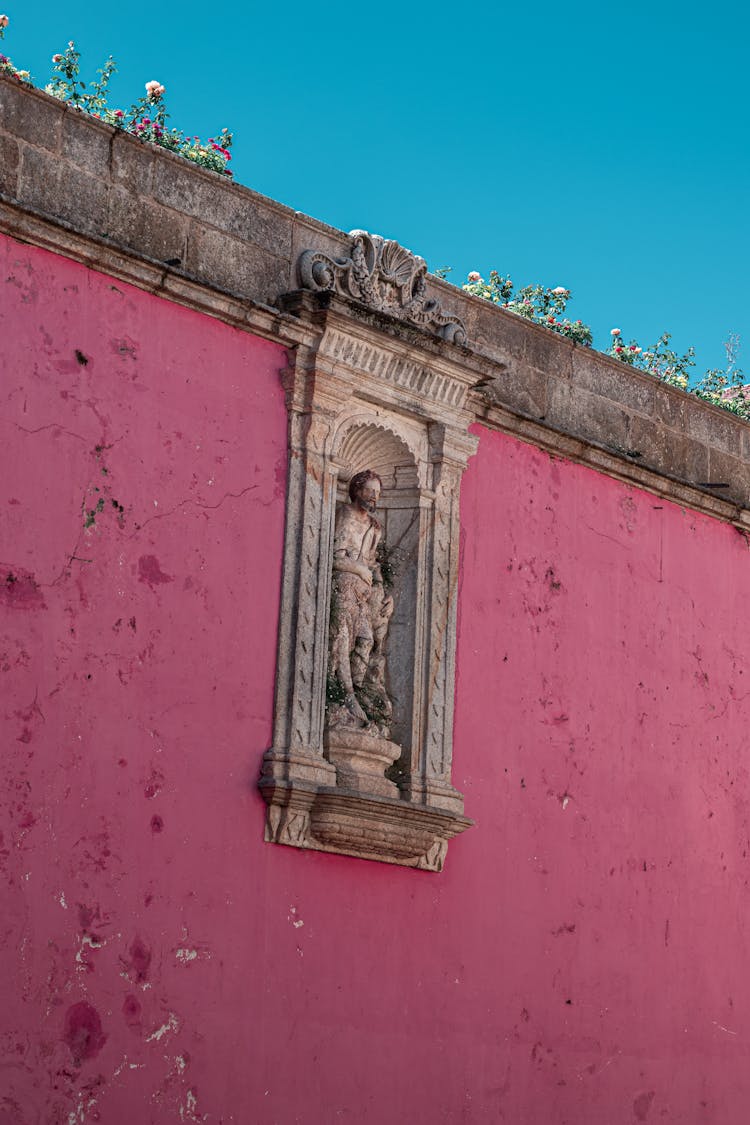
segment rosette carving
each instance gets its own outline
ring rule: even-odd
[[[307,250],[301,254],[298,265],[300,281],[303,288],[320,291],[331,291],[359,301],[368,307],[434,332],[445,339],[458,344],[467,344],[465,325],[457,316],[443,312],[440,301],[427,296],[427,266],[424,260],[396,242],[362,231],[351,231],[352,245],[349,258],[333,258],[321,251]]]

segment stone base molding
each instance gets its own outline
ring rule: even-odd
[[[448,840],[473,824],[469,818],[437,808],[393,798],[355,792],[339,785],[316,787],[293,781],[288,785],[265,784],[262,788],[268,804],[265,841],[315,850],[349,855],[437,872],[441,871],[447,854]]]

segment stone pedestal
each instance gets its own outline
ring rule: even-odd
[[[327,731],[324,737],[324,752],[329,762],[335,766],[337,784],[340,788],[361,794],[399,798],[399,788],[384,776],[385,772],[401,755],[401,746],[380,737],[361,731],[342,728]]]

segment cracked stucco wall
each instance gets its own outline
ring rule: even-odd
[[[3,1025],[0,1118],[3,1122],[202,1120],[205,1107],[192,1064],[211,1008],[227,985],[219,966],[244,944],[243,926],[233,914],[237,881],[258,835],[249,762],[269,745],[286,474],[286,414],[278,373],[286,360],[282,348],[156,299],[53,255],[3,239],[0,251],[2,514],[0,560],[0,665],[3,730],[0,839]],[[235,1029],[221,1022],[213,1031],[215,1051],[230,1053]],[[231,951],[216,938],[222,931],[235,935]]]
[[[742,612],[750,593],[747,535],[724,523],[485,427],[463,483],[454,779],[477,826],[454,841],[442,875],[263,844],[257,771],[270,740],[287,455],[282,348],[51,253],[6,239],[0,245],[0,458],[0,712],[3,728],[0,768],[0,1122],[4,1125],[64,1125],[198,1122],[275,1125],[478,1123],[617,1125],[641,1121],[745,1125],[750,1090],[743,1033],[750,1005],[745,969],[750,812],[745,754],[750,646]]]

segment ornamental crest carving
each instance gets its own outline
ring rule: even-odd
[[[355,299],[370,308],[434,332],[446,340],[462,345],[468,343],[464,324],[457,316],[443,312],[440,301],[427,296],[427,266],[424,260],[396,242],[364,231],[351,231],[352,245],[349,258],[333,258],[321,251],[307,250],[301,254],[298,266],[301,286],[306,289],[332,292]]]

